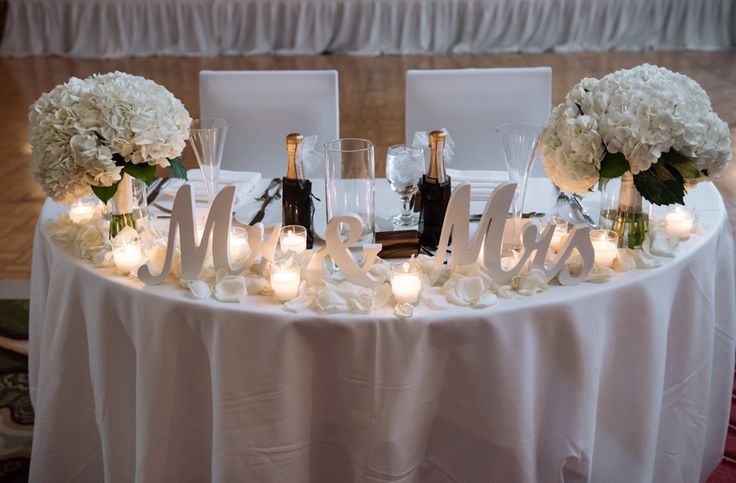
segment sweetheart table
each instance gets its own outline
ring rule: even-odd
[[[247,296],[239,305],[197,300],[175,285],[148,286],[81,261],[49,237],[42,224],[61,210],[49,201],[44,208],[34,243],[30,338],[31,392],[36,413],[31,470],[31,481],[184,482],[546,482],[550,481],[659,482],[703,481],[721,459],[729,415],[735,349],[734,246],[722,200],[710,182],[690,192],[686,201],[696,208],[703,232],[684,243],[676,257],[657,268],[620,273],[607,283],[560,287],[529,297],[515,296],[484,309],[457,308],[441,311],[419,306],[411,319],[398,319],[389,308],[368,315],[289,313],[267,297]]]

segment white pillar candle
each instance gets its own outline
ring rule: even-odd
[[[610,230],[592,230],[590,236],[595,254],[595,263],[602,267],[611,267],[617,257],[618,253],[617,242],[618,244],[618,234]]]
[[[116,268],[121,275],[127,275],[136,267],[142,263],[142,253],[140,244],[136,242],[124,243],[113,248],[113,257]]]
[[[421,289],[420,268],[415,264],[406,262],[397,264],[392,267],[392,273],[391,282],[392,292],[397,303],[405,303],[414,304],[418,302]]]
[[[680,206],[669,209],[665,217],[665,230],[671,235],[681,238],[688,238],[694,223],[694,211],[692,208]]]
[[[282,253],[288,253],[289,251],[293,251],[298,255],[307,250],[307,243],[306,228],[299,225],[289,225],[282,228],[280,232],[280,248]]]
[[[287,301],[295,298],[298,294],[300,279],[300,268],[298,264],[291,262],[272,263],[271,270],[271,286],[275,298],[280,301]]]

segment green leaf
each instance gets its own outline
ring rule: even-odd
[[[680,204],[684,204],[684,180],[677,169],[665,163],[658,162],[654,164],[647,170],[634,175],[634,184],[641,195],[652,203],[659,205]]]
[[[674,150],[670,150],[668,153],[662,153],[659,162],[664,162],[678,171],[681,176],[685,179],[691,179],[700,177],[700,173],[694,162],[689,158]]]
[[[621,176],[630,169],[629,164],[625,157],[622,153],[611,153],[607,152],[601,162],[600,177],[611,179]]]
[[[156,165],[151,165],[144,163],[140,164],[126,163],[124,166],[122,171],[128,174],[132,177],[137,178],[143,180],[146,184],[150,184],[153,180],[155,175],[156,169]]]
[[[107,203],[115,194],[117,190],[120,181],[116,181],[113,185],[109,186],[91,186],[94,193],[103,203]]]
[[[169,159],[170,165],[169,167],[172,173],[175,177],[180,178],[186,180],[187,178],[186,170],[184,166],[183,160],[180,156],[175,158]]]

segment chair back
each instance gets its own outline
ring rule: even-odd
[[[202,118],[213,117],[228,119],[230,125],[225,142],[222,164],[223,169],[261,172],[264,177],[285,176],[287,165],[285,138],[288,133],[299,132],[305,135],[318,135],[318,146],[339,137],[338,73],[333,70],[314,71],[200,71],[200,114]]]
[[[411,143],[414,132],[446,128],[454,141],[455,158],[450,167],[458,169],[506,170],[503,149],[495,128],[503,124],[520,123],[543,125],[547,122],[551,110],[552,72],[550,67],[525,68],[460,69],[448,70],[408,70],[406,76],[406,141]],[[532,172],[532,176],[544,176],[544,169],[538,161]]]

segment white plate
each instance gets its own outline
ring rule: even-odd
[[[237,211],[252,202],[254,197],[259,196],[263,192],[257,192],[258,183],[255,188],[247,192],[237,193],[233,205],[233,211]],[[153,203],[168,210],[172,209],[177,191],[173,191],[172,188],[168,188],[171,190],[165,193],[160,192]],[[199,208],[208,206],[207,202],[199,200],[195,198],[195,206]],[[179,189],[180,187],[185,183],[180,183]],[[178,183],[178,180],[173,181]]]
[[[261,196],[268,185],[270,184],[271,180],[267,178],[262,178],[256,186],[246,198],[241,205],[234,210],[234,218],[239,222],[247,226],[259,210],[263,201],[256,199]],[[281,198],[272,200],[267,208],[262,224],[269,226],[281,223],[281,213],[282,203]]]

